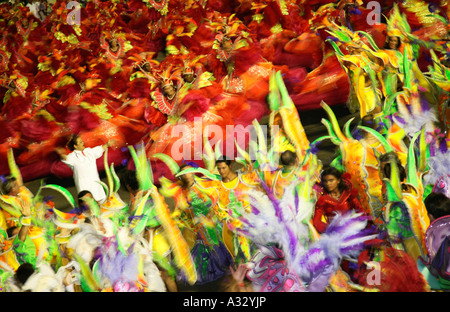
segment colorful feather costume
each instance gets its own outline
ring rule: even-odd
[[[373,149],[365,145],[360,141],[353,138],[349,128],[353,119],[350,119],[344,126],[344,132],[342,132],[335,116],[332,110],[326,103],[322,103],[322,106],[327,113],[330,120],[322,118],[322,122],[328,130],[329,135],[317,139],[313,144],[316,144],[325,139],[329,139],[335,144],[339,146],[342,159],[342,167],[346,172],[350,174],[350,180],[353,186],[358,192],[359,199],[364,210],[368,215],[375,216],[379,215],[380,204],[376,205],[376,201],[380,202],[381,194],[381,183],[378,172],[377,163]],[[371,129],[365,129],[377,137],[382,135]],[[381,147],[386,151],[386,146]]]
[[[397,165],[391,161],[391,174],[390,181],[385,179],[387,194],[387,204],[385,208],[384,218],[387,225],[388,232],[393,238],[398,237],[401,245],[403,239],[411,238],[411,244],[418,247],[411,247],[409,251],[413,257],[417,257],[426,253],[425,240],[425,233],[430,223],[430,220],[423,201],[423,194],[424,190],[422,180],[423,170],[422,166],[417,167],[416,163],[415,146],[416,139],[421,135],[422,142],[421,146],[424,146],[424,130],[416,134],[410,144],[408,155],[407,170],[406,188],[402,188],[400,183]],[[420,155],[422,160],[426,156],[422,147]],[[399,249],[409,248],[407,246]]]
[[[189,248],[180,230],[172,217],[168,206],[164,198],[153,183],[153,176],[151,170],[150,164],[146,157],[143,146],[136,152],[133,147],[129,147],[136,166],[137,177],[139,182],[140,190],[143,191],[142,198],[133,209],[134,211],[133,217],[135,221],[131,225],[132,230],[135,235],[141,233],[144,229],[149,219],[150,213],[154,213],[157,223],[164,232],[164,238],[169,244],[174,263],[181,271],[184,275],[186,279],[190,284],[194,284],[197,279],[197,276],[194,263],[191,256]],[[152,200],[150,205],[146,202],[149,198]],[[166,255],[160,253],[159,257],[164,258]]]
[[[278,257],[271,257],[269,263],[257,253],[255,258],[254,269],[248,273],[248,277],[254,281],[254,288],[260,291],[306,291],[317,292],[325,291],[330,284],[330,279],[339,269],[340,261],[344,255],[350,256],[357,256],[364,246],[364,242],[375,237],[364,231],[367,219],[358,214],[351,214],[343,216],[337,216],[323,235],[316,239],[310,237],[310,221],[313,211],[314,204],[309,197],[309,193],[298,189],[294,192],[286,192],[281,200],[276,199],[266,186],[266,195],[257,191],[251,192],[252,204],[255,212],[243,214],[241,218],[241,227],[237,230],[249,237],[258,245],[262,245],[262,252],[267,249],[275,251]],[[284,253],[285,269],[281,272],[276,268],[280,263],[282,253]],[[289,188],[299,187],[293,184]],[[281,254],[277,252],[278,248],[282,250]],[[308,187],[302,184],[303,189]],[[267,265],[267,271],[263,270]],[[261,271],[266,271],[262,275]]]
[[[206,179],[193,175],[194,180],[193,185],[187,187],[180,183],[172,182],[165,178],[160,179],[162,187],[160,191],[163,196],[175,199],[173,216],[183,233],[184,237],[189,244],[197,271],[197,280],[196,284],[201,285],[215,280],[223,276],[227,271],[232,262],[232,258],[225,246],[221,236],[222,232],[222,226],[215,215],[213,209],[217,202],[219,194],[213,183]],[[179,174],[180,170],[175,161],[166,155],[154,155],[154,157],[160,158],[171,167],[175,176],[181,179]]]

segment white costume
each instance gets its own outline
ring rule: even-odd
[[[75,150],[67,156],[66,160],[61,160],[73,170],[73,176],[77,192],[78,193],[84,190],[90,191],[96,201],[102,203],[106,200],[106,194],[103,188],[99,182],[101,181],[98,172],[96,161],[99,158],[103,155],[104,151],[103,146],[97,146],[93,148],[86,148],[82,151]]]

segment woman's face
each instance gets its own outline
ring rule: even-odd
[[[388,45],[390,49],[396,50],[399,44],[399,38],[395,36],[390,36],[388,39]]]
[[[322,179],[322,181],[323,185],[327,192],[331,193],[332,192],[338,190],[338,186],[341,180],[336,177],[337,176],[331,175],[325,175]]]

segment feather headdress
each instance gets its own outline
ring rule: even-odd
[[[402,38],[400,39],[405,39],[406,35],[410,33],[411,32],[411,28],[407,21],[406,15],[401,13],[399,9],[398,4],[394,3],[394,5],[391,11],[387,20],[387,32],[388,36],[396,36]]]
[[[153,52],[149,52],[145,53],[140,53],[129,57],[129,59],[135,61],[135,66],[139,69],[141,73],[145,73],[145,76],[151,80],[151,82],[156,83],[157,79],[154,77],[155,73],[159,71],[160,66],[160,62],[155,59],[153,59],[153,57],[155,53]],[[131,81],[134,77],[133,74],[130,78]]]
[[[279,200],[274,197],[272,192],[266,187],[267,196],[258,191],[250,192],[251,203],[254,213],[243,213],[241,219],[242,226],[236,230],[260,245],[278,244],[283,252],[288,268],[295,273],[306,287],[306,291],[324,291],[330,282],[330,277],[338,270],[341,259],[345,256],[354,257],[361,251],[366,241],[376,237],[366,231],[367,218],[359,214],[337,215],[330,224],[325,234],[314,240],[311,234],[312,229],[310,223],[314,206],[314,202],[309,199],[309,193],[298,190],[294,192],[285,192],[283,197]],[[298,188],[299,185],[292,184],[289,188]],[[300,187],[308,188],[307,184]]]
[[[181,78],[180,74],[182,70],[181,68],[175,68],[174,70],[174,65],[169,65],[160,72],[156,73],[156,77],[160,82],[162,88],[169,85],[173,86],[175,81],[175,83],[178,83],[181,79]]]
[[[273,71],[269,79],[269,88],[270,92],[268,96],[268,100],[271,110],[270,121],[273,149],[276,151],[282,152],[286,150],[294,150],[300,162],[306,163],[316,156],[309,154],[307,156],[307,151],[310,147],[309,141],[306,135],[297,110],[292,100],[289,95],[288,91],[284,82],[280,71],[277,72]],[[277,134],[274,126],[280,126],[281,130]],[[276,121],[277,116],[279,116],[278,123]]]
[[[182,73],[185,74],[195,74],[195,69],[201,66],[201,64],[199,64],[199,61],[203,58],[207,56],[205,55],[199,55],[192,58],[188,57],[183,57],[182,62],[183,60],[183,66]]]
[[[114,163],[108,164],[108,148],[104,154],[104,167],[107,179],[107,184],[101,181],[97,182],[102,185],[107,195],[107,199],[99,208],[99,212],[102,216],[106,216],[113,217],[128,206],[121,198],[119,194],[120,184],[120,180],[116,172],[115,173]]]

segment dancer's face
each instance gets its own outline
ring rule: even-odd
[[[83,138],[78,137],[76,140],[76,144],[74,145],[75,149],[76,150],[83,151],[85,149],[85,145],[83,140],[81,139]]]
[[[337,176],[331,175],[327,175],[323,177],[322,182],[325,189],[330,193],[334,191],[338,190],[338,186],[341,180],[336,177]]]
[[[396,50],[399,44],[399,38],[395,36],[390,36],[388,39],[388,45],[390,49]]]
[[[190,83],[194,80],[194,75],[191,73],[185,73],[184,75],[183,73],[183,78],[185,82]]]
[[[166,97],[171,97],[175,95],[175,90],[173,86],[174,85],[166,85],[162,88],[164,95],[168,96]]]
[[[141,67],[145,70],[143,71],[150,72],[151,72],[151,68],[150,63],[147,62]]]
[[[217,164],[217,167],[218,171],[222,178],[224,178],[231,174],[231,169],[225,162],[221,162]]]

